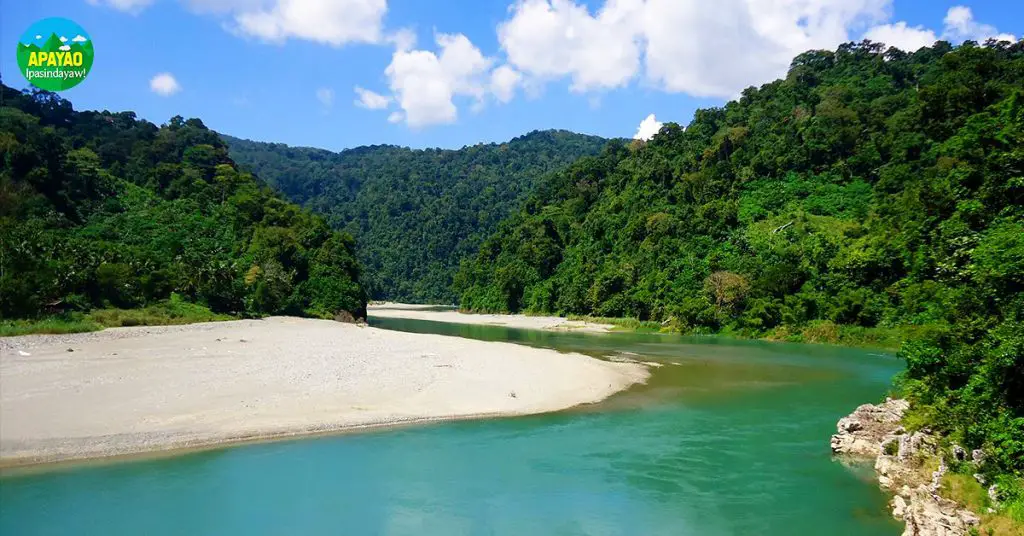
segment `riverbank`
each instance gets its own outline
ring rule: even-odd
[[[832,453],[849,459],[872,462],[881,488],[893,494],[890,506],[893,517],[905,523],[904,536],[966,536],[972,534],[986,534],[992,536],[1020,535],[1024,529],[1018,522],[997,513],[995,506],[998,495],[997,486],[985,488],[981,474],[957,474],[950,470],[952,464],[973,471],[979,471],[986,455],[980,450],[969,452],[956,445],[944,446],[941,438],[924,430],[909,433],[901,424],[909,405],[905,400],[889,399],[881,405],[864,404],[838,422],[836,434],[831,437]]]
[[[399,318],[461,324],[484,325],[523,329],[536,329],[554,331],[567,331],[597,333],[606,333],[616,327],[611,324],[551,316],[534,316],[518,314],[487,314],[465,313],[452,310],[437,310],[437,306],[395,303],[387,302],[367,305],[368,316],[386,318]]]
[[[178,325],[205,322],[233,320],[238,318],[228,315],[215,313],[205,306],[184,301],[179,295],[173,293],[169,299],[149,306],[133,309],[98,309],[87,312],[69,312],[39,319],[0,320],[0,337],[6,337],[39,334],[64,334],[90,332],[116,327]]]
[[[451,337],[402,333],[322,320],[276,317],[260,320],[247,320],[160,327],[115,328],[91,333],[0,338],[0,465],[18,465],[217,445],[225,443],[432,420],[488,416],[512,416],[554,411],[601,400],[647,378],[646,368],[635,364],[605,362],[581,355]]]

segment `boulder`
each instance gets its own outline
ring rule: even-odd
[[[837,433],[831,437],[831,449],[833,453],[863,457],[873,457],[880,454],[882,443],[891,438],[898,432],[903,432],[899,423],[909,406],[906,401],[897,399],[887,399],[885,403],[877,405],[865,404],[859,407],[850,415],[842,418],[837,424]]]
[[[864,404],[837,423],[837,433],[831,437],[831,449],[834,454],[873,458],[880,486],[894,493],[891,503],[892,515],[906,524],[903,536],[965,536],[981,522],[977,515],[938,495],[942,478],[947,469],[945,459],[940,457],[939,469],[928,476],[920,475],[922,459],[939,455],[939,439],[926,429],[907,434],[900,422],[909,405],[906,401],[889,399],[878,405]],[[967,460],[967,452],[961,447],[954,445],[951,453],[956,460]],[[970,456],[975,462],[984,455],[974,450]],[[995,497],[997,493],[993,486],[989,494]]]

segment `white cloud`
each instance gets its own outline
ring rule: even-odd
[[[58,39],[63,43],[65,43],[69,40],[66,37],[62,36]]]
[[[417,40],[416,33],[412,30],[407,28],[403,28],[385,37],[385,41],[394,45],[397,50],[410,50],[415,47]]]
[[[388,122],[393,123],[398,123],[404,120],[404,113],[395,111],[391,113],[388,117]]]
[[[166,72],[164,73],[159,73],[151,79],[149,84],[151,90],[161,96],[167,97],[179,92],[182,88],[172,74]]]
[[[870,29],[864,36],[864,38],[898,48],[909,52],[913,52],[925,47],[933,45],[938,39],[934,31],[921,27],[909,27],[906,22],[901,21],[894,24],[880,25]]]
[[[387,0],[276,0],[271,8],[242,8],[233,11],[236,30],[240,33],[270,42],[281,43],[290,38],[303,39],[335,46],[339,46],[352,42],[376,43],[382,41],[382,19],[387,10]]]
[[[77,35],[71,40],[74,42],[84,42],[88,41],[88,39],[81,35]]]
[[[631,0],[602,0],[590,12],[583,0],[516,0],[498,31],[499,42],[511,66],[524,75],[521,87],[532,88],[554,79],[568,78],[573,91],[591,91],[621,87],[638,77],[660,89],[703,97],[734,98],[742,89],[784,76],[794,56],[811,49],[833,49],[844,42],[860,40],[861,36],[910,49],[933,44],[939,34],[924,27],[911,27],[904,21],[892,21],[893,0]],[[941,37],[957,42],[970,38],[981,41],[990,36],[1013,38],[1007,34],[999,34],[994,27],[976,22],[969,8],[958,6],[949,11]]]
[[[117,10],[135,14],[140,12],[147,7],[152,4],[154,0],[87,0],[88,4],[96,6],[103,5]]]
[[[865,34],[865,38],[899,48],[903,50],[913,52],[925,46],[930,46],[937,40],[942,39],[957,44],[968,39],[983,42],[990,38],[1009,41],[1017,41],[1012,34],[1000,33],[996,27],[976,21],[970,8],[965,6],[955,6],[949,9],[944,20],[944,26],[942,34],[938,35],[932,30],[920,26],[916,27],[910,27],[903,21],[892,24],[879,25],[868,30]]]
[[[511,65],[530,76],[544,80],[570,76],[573,90],[581,91],[622,86],[634,77],[639,67],[640,51],[636,29],[637,16],[643,4],[643,0],[608,0],[596,16],[591,16],[585,6],[576,4],[570,0],[519,0],[510,9],[511,17],[498,27],[498,39]]]
[[[391,102],[391,98],[363,88],[358,86],[357,85],[354,89],[359,98],[355,102],[356,105],[367,109],[376,110],[386,109]]]
[[[326,108],[330,108],[333,106],[334,98],[335,94],[333,90],[329,88],[318,88],[315,94],[318,101]]]
[[[573,91],[583,91],[621,87],[642,73],[647,82],[668,91],[708,97],[732,97],[749,85],[766,82],[785,74],[793,56],[812,48],[832,48],[850,39],[851,31],[887,19],[891,0],[717,0],[713,3],[700,0],[606,0],[594,14],[573,0],[518,0],[510,10],[510,17],[498,28],[499,40],[512,66],[536,81],[569,77]]]
[[[404,113],[404,119],[409,126],[415,127],[451,123],[457,119],[458,111],[453,99],[458,96],[471,97],[479,104],[486,96],[485,76],[493,61],[485,57],[463,34],[438,34],[435,39],[441,54],[423,50],[396,50],[385,72],[395,99]]]
[[[289,39],[301,39],[336,46],[354,42],[379,43],[384,39],[382,32],[383,18],[387,10],[387,0],[180,0],[194,12],[230,17],[231,22],[224,25],[237,34],[253,37],[267,42],[282,43]],[[105,5],[122,11],[137,13],[152,4],[155,0],[86,0],[93,5]]]
[[[70,51],[71,49],[70,45],[63,45],[59,47],[60,52],[61,51]]]
[[[516,88],[520,83],[522,76],[519,72],[507,65],[503,65],[491,71],[490,88],[498,101],[505,103],[511,101],[514,96]]]
[[[657,121],[655,114],[652,113],[641,122],[635,135],[634,134],[634,139],[647,141],[651,139],[654,135],[658,133],[663,125],[662,122]]]
[[[40,40],[38,39],[42,39],[42,35],[37,35],[36,34],[35,39]]]
[[[1011,34],[1000,33],[996,27],[975,21],[971,8],[964,6],[956,6],[949,9],[944,20],[945,28],[944,38],[954,41],[972,40],[983,42],[987,39],[994,38],[1001,40],[1016,41],[1016,37]]]

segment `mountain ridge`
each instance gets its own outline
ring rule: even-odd
[[[373,299],[454,303],[456,299],[450,284],[460,263],[474,252],[481,241],[527,195],[542,176],[596,152],[609,141],[603,138],[556,129],[532,131],[504,142],[481,143],[457,149],[413,149],[395,145],[369,145],[338,151],[248,140],[222,134],[233,159],[294,202],[325,216],[333,226],[356,237],[360,262],[366,268],[364,281]]]

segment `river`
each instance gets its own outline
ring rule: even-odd
[[[620,357],[658,363],[649,382],[596,405],[542,416],[451,423],[215,449],[166,458],[75,465],[0,477],[0,535],[328,534],[335,535],[744,535],[898,535],[902,528],[886,514],[885,499],[865,468],[848,467],[831,459],[827,442],[837,419],[861,403],[879,400],[902,365],[890,355],[843,348],[632,333],[592,334],[532,331],[372,317],[370,323],[382,328],[512,342],[603,357]]]

